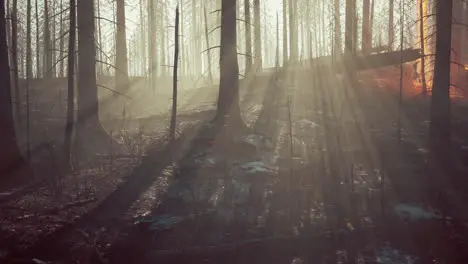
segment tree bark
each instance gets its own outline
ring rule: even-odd
[[[207,51],[207,57],[208,71],[208,75],[210,82],[210,84],[213,84],[213,77],[211,63],[211,53],[209,40],[208,23],[207,18],[207,14],[206,7],[204,7],[204,16],[205,32],[205,36]]]
[[[16,116],[17,120],[21,120],[21,109],[20,102],[21,104],[19,81],[19,77],[18,54],[18,15],[17,0],[13,0],[13,9],[11,14],[12,42],[11,41],[12,47],[11,46],[12,54],[12,60],[13,60],[11,64],[13,68],[13,74],[15,97],[15,104]]]
[[[372,42],[371,44],[372,37],[370,34],[370,0],[363,0],[363,10],[362,31],[362,49],[363,53],[367,54],[370,50],[372,47]]]
[[[448,168],[450,160],[450,127],[451,123],[450,112],[450,67],[451,61],[452,12],[453,4],[452,0],[436,1],[436,12],[437,16],[436,23],[436,49],[434,75],[431,103],[430,143],[431,156],[433,157],[432,161],[437,162],[444,168]]]
[[[43,37],[44,49],[44,76],[47,78],[51,78],[53,75],[52,53],[51,42],[50,26],[49,19],[49,15],[48,0],[44,0],[44,33]]]
[[[175,46],[174,50],[173,81],[173,96],[171,120],[170,129],[170,137],[171,143],[175,142],[176,129],[177,107],[177,79],[178,67],[179,45],[179,8],[178,5],[176,9],[175,24],[174,36]]]
[[[394,38],[394,0],[389,0],[389,15],[388,32],[388,36],[389,46],[390,50],[393,50]]]
[[[64,156],[65,158],[64,165],[71,169],[72,166],[71,157],[72,153],[71,149],[72,145],[72,139],[74,123],[74,84],[75,60],[75,49],[76,39],[75,41],[76,33],[76,13],[75,0],[70,0],[70,14],[68,50],[68,70],[67,77],[68,81],[67,100],[67,117],[65,130],[64,145]]]
[[[355,12],[355,0],[346,0],[346,15],[345,20],[346,26],[345,24],[346,29],[345,36],[345,51],[348,53],[352,53],[354,50],[355,43],[354,42],[354,34]]]
[[[117,91],[121,92],[125,92],[128,88],[129,83],[128,76],[128,69],[127,46],[126,39],[125,4],[125,0],[117,0],[117,16],[116,14],[117,20],[116,45],[116,71],[115,78],[116,87]]]
[[[96,55],[96,45],[94,40],[95,24],[94,6],[93,1],[77,1],[78,36],[78,94],[77,92],[78,106],[77,133],[75,149],[78,154],[88,154],[81,148],[88,147],[96,147],[109,141],[105,132],[100,124],[99,115],[99,107],[96,78],[96,65],[95,61]]]
[[[245,24],[245,44],[246,48],[245,73],[246,76],[250,73],[252,65],[252,50],[251,46],[252,44],[251,35],[252,37],[251,28],[251,19],[250,4],[250,0],[244,0],[244,4]]]
[[[262,68],[262,50],[261,35],[260,4],[260,0],[254,0],[253,2],[254,14],[254,34],[255,38],[254,49],[255,57],[254,61],[255,65],[255,70],[263,69]]]
[[[10,176],[24,164],[24,160],[22,157],[19,149],[17,143],[14,125],[11,96],[10,69],[9,65],[7,41],[6,30],[5,7],[5,2],[0,0],[0,138],[2,149],[0,153],[0,177],[6,177]]]
[[[39,31],[39,13],[38,4],[39,0],[36,0],[35,3],[35,10],[36,30],[36,78],[40,78],[42,76],[41,67],[40,47],[40,37],[38,33]]]
[[[334,40],[335,52],[337,55],[342,53],[342,43],[341,28],[341,24],[340,5],[340,0],[334,0],[334,17],[335,31]]]
[[[287,22],[287,0],[283,0],[282,6],[283,24],[283,66],[287,63],[288,59],[288,41]]]
[[[420,39],[420,47],[422,55],[420,63],[421,78],[422,88],[422,95],[425,96],[427,95],[427,91],[426,74],[425,69],[426,65],[425,56],[426,51],[425,50],[425,41],[424,27],[425,15],[424,1],[426,0],[419,0],[419,9],[420,19],[419,23]]]
[[[242,119],[240,115],[239,98],[239,82],[238,78],[239,72],[236,44],[237,44],[236,21],[236,0],[222,0],[221,17],[221,32],[220,55],[220,84],[217,105],[217,113],[215,119],[216,123],[221,124],[227,124],[233,128],[240,125]]]
[[[297,36],[297,32],[296,17],[297,1],[293,0],[289,0],[289,23],[290,53],[290,60],[293,61],[297,61],[298,57],[298,49]]]

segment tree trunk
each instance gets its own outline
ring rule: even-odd
[[[436,23],[436,52],[435,59],[434,78],[432,91],[431,110],[430,137],[430,149],[433,162],[437,162],[447,169],[450,161],[450,127],[451,123],[450,112],[450,78],[451,42],[452,12],[453,4],[452,0],[440,1],[436,1],[436,12],[437,16]]]
[[[260,11],[260,0],[254,0],[253,2],[254,14],[254,30],[255,42],[254,46],[255,60],[254,59],[255,66],[255,70],[259,70],[262,69],[262,51],[261,36],[261,32]]]
[[[156,67],[156,41],[155,34],[156,30],[155,25],[155,11],[154,0],[148,0],[148,39],[149,43],[148,48],[148,56],[149,76],[150,88],[153,95],[153,99],[155,99],[155,85],[156,85],[155,81],[156,77],[154,72]]]
[[[128,76],[128,69],[127,46],[126,39],[125,4],[125,0],[117,0],[117,4],[116,13],[117,21],[116,44],[116,71],[115,78],[116,87],[117,91],[121,92],[125,92],[128,88],[129,83]]]
[[[288,41],[287,22],[287,0],[283,0],[282,6],[283,8],[282,12],[283,18],[283,66],[287,63],[288,59]]]
[[[367,54],[370,50],[372,47],[372,42],[371,44],[372,37],[370,34],[370,0],[363,0],[363,10],[362,31],[362,49],[363,53]]]
[[[179,8],[178,5],[176,9],[175,24],[174,36],[175,46],[174,50],[173,81],[173,95],[172,110],[170,128],[170,138],[171,142],[175,142],[176,129],[177,107],[177,79],[178,67],[179,45]]]
[[[48,0],[44,0],[44,33],[43,37],[44,49],[44,76],[47,78],[51,78],[53,75],[53,71],[52,67],[53,67],[52,57],[51,38],[50,30],[49,15]]]
[[[24,162],[17,144],[13,116],[11,96],[10,72],[8,54],[6,30],[5,7],[5,2],[0,0],[0,138],[2,149],[0,153],[0,177],[6,177],[10,176],[24,164]]]
[[[293,61],[297,61],[298,57],[298,49],[297,36],[296,13],[297,1],[293,0],[289,0],[289,23],[290,53],[290,60]]]
[[[32,25],[31,20],[31,11],[32,9],[31,4],[31,0],[27,0],[27,6],[26,13],[27,11],[26,25],[27,29],[26,30],[26,124],[27,154],[27,158],[29,162],[31,157],[30,136],[30,103],[29,101],[30,81],[33,77],[32,62],[31,29]]]
[[[60,60],[59,77],[63,77],[65,76],[64,73],[65,62],[64,57],[65,52],[64,51],[64,39],[65,37],[63,36],[65,31],[64,29],[63,16],[62,12],[61,11],[60,18],[60,28],[59,35],[60,33],[59,48],[59,54],[60,54],[59,58]],[[63,0],[60,0],[60,10],[63,10]]]
[[[208,74],[210,82],[210,84],[213,84],[213,77],[211,63],[211,53],[209,40],[208,23],[207,18],[207,14],[206,7],[204,7],[205,33],[205,37],[207,49],[207,56],[208,70]]]
[[[340,5],[340,0],[334,0],[334,15],[335,33],[334,38],[335,46],[334,44],[336,54],[341,54],[342,52],[342,47],[341,28],[341,24]]]
[[[69,32],[68,55],[68,70],[67,77],[68,81],[67,104],[67,117],[65,130],[64,145],[64,156],[65,158],[64,165],[70,168],[72,167],[71,156],[72,139],[74,123],[74,79],[75,55],[76,33],[76,13],[75,0],[70,0],[70,17]]]
[[[245,24],[245,49],[246,47],[245,74],[247,77],[248,73],[250,73],[252,65],[252,50],[251,46],[252,44],[251,35],[252,37],[251,28],[251,19],[250,4],[250,0],[244,0],[244,4]]]
[[[388,36],[389,46],[390,50],[393,50],[394,38],[394,0],[389,0],[389,15],[388,32]]]
[[[345,40],[345,51],[348,53],[352,53],[355,49],[356,42],[355,44],[354,41],[354,29],[356,13],[356,4],[355,0],[346,0],[346,14],[345,21],[346,25]]]
[[[35,3],[35,10],[36,30],[36,78],[40,78],[42,76],[41,67],[40,45],[39,26],[39,13],[38,4],[39,0],[36,0]]]
[[[96,147],[109,141],[100,123],[99,116],[99,107],[96,78],[96,65],[95,61],[96,55],[96,45],[94,40],[95,24],[94,6],[93,1],[78,1],[77,5],[78,25],[78,47],[79,51],[78,58],[78,99],[77,142],[75,149],[80,154],[87,154],[83,148],[86,147]]]
[[[420,63],[421,78],[422,88],[422,95],[425,96],[427,95],[426,72],[425,71],[426,64],[425,59],[425,40],[424,28],[425,14],[426,16],[424,5],[424,1],[427,1],[425,0],[419,0],[419,9],[420,19],[419,23],[420,39],[420,47],[422,55]]]
[[[217,107],[217,112],[215,120],[219,124],[229,124],[233,129],[237,126],[239,126],[242,119],[240,115],[239,98],[239,82],[238,78],[239,72],[236,44],[237,35],[236,30],[236,0],[222,0],[221,17],[221,31],[220,54],[220,83]]]
[[[16,116],[17,120],[21,120],[21,109],[20,105],[21,101],[20,95],[19,78],[18,53],[18,15],[17,0],[13,0],[13,8],[11,16],[12,40],[12,60],[13,74],[15,97],[15,104]]]

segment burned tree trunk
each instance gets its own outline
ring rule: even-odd
[[[18,169],[24,162],[17,144],[15,132],[12,107],[11,94],[10,72],[8,54],[6,30],[5,7],[5,2],[0,0],[0,138],[2,149],[0,153],[0,177],[8,177]]]
[[[437,16],[436,23],[436,49],[434,75],[433,87],[432,89],[430,135],[430,149],[433,162],[436,162],[447,168],[450,161],[450,112],[450,78],[451,42],[452,12],[453,4],[452,0],[445,1],[436,1]]]
[[[236,24],[236,0],[222,0],[221,17],[221,32],[220,55],[220,84],[217,105],[217,111],[215,121],[218,124],[226,124],[226,123],[234,128],[242,124],[243,124],[240,113],[239,100],[239,81],[238,79],[239,71],[236,46],[237,41]]]
[[[425,41],[424,27],[425,15],[424,1],[426,0],[419,0],[419,9],[420,19],[419,23],[420,39],[420,47],[422,55],[420,62],[421,79],[422,87],[422,95],[425,96],[427,95],[426,72],[425,69],[426,65],[425,56]]]

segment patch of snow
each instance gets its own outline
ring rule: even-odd
[[[179,216],[173,216],[166,214],[155,217],[154,217],[147,219],[137,220],[137,223],[149,223],[150,225],[149,229],[153,231],[158,231],[165,230],[170,228],[176,224],[182,221],[184,218]]]
[[[256,161],[254,162],[250,162],[240,165],[240,170],[241,168],[242,172],[249,174],[262,173],[273,173],[275,172],[275,168],[272,167],[261,161]]]
[[[303,119],[293,122],[302,128],[316,128],[320,126],[316,123],[312,121],[306,119]]]
[[[386,264],[412,264],[416,263],[416,257],[408,254],[403,253],[399,250],[391,247],[389,246],[385,246],[378,251],[376,255],[377,259],[377,263]]]
[[[420,207],[414,205],[404,204],[397,204],[394,208],[394,212],[401,218],[408,218],[413,221],[423,220],[427,220],[435,218],[437,218],[437,216],[433,211],[433,210],[429,211]]]

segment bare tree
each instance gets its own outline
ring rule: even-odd
[[[5,2],[0,0],[0,138],[2,149],[0,153],[0,177],[8,177],[18,169],[24,162],[17,144],[14,125],[11,96],[10,69],[9,65],[7,41],[6,30],[5,7]]]

